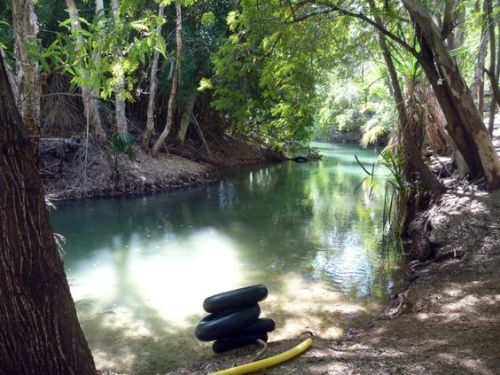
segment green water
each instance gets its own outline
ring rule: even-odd
[[[54,230],[66,237],[64,261],[80,320],[98,367],[112,369],[120,373],[149,374],[163,373],[180,365],[212,356],[209,344],[198,342],[193,336],[194,325],[203,315],[202,300],[211,294],[261,282],[268,287],[270,295],[262,304],[263,314],[276,320],[277,330],[270,335],[270,341],[294,337],[309,329],[323,337],[338,338],[351,326],[365,321],[381,310],[394,286],[399,260],[397,251],[381,248],[384,175],[380,170],[373,181],[363,180],[366,176],[354,159],[354,153],[367,165],[377,160],[376,152],[343,145],[315,144],[324,156],[323,160],[301,164],[292,162],[263,167],[242,169],[213,184],[192,189],[133,199],[112,199],[64,204],[51,214]]]

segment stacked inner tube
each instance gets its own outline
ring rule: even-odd
[[[214,295],[205,299],[203,305],[204,310],[210,314],[203,318],[197,325],[195,330],[195,334],[198,339],[204,341],[214,341],[212,348],[215,353],[223,352],[231,349],[253,344],[259,339],[267,342],[268,338],[267,334],[275,329],[275,322],[271,319],[259,318],[261,311],[258,303],[266,298],[268,294],[267,288],[263,285],[259,284],[230,291]]]

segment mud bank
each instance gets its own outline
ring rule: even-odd
[[[41,174],[47,197],[51,200],[72,200],[109,197],[125,195],[141,195],[187,187],[211,182],[219,178],[225,170],[236,168],[243,165],[261,164],[280,160],[281,156],[260,147],[232,138],[222,139],[220,148],[213,148],[210,156],[187,152],[182,152],[183,156],[172,153],[161,153],[154,157],[135,146],[130,154],[113,155],[107,146],[93,144],[87,145],[84,141],[77,138],[44,138],[41,143],[41,157],[42,161]]]

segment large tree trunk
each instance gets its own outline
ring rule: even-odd
[[[106,135],[102,125],[100,114],[99,115],[97,96],[93,90],[82,86],[81,90],[85,117],[89,125],[91,132],[95,139],[101,142],[106,141]],[[72,30],[77,32],[82,28],[78,17],[78,11],[74,0],[66,0],[66,4],[72,24]],[[79,35],[76,42],[77,46],[83,44],[82,36]]]
[[[15,75],[10,67],[5,60],[5,55],[4,50],[0,49],[0,53],[2,56],[4,60],[7,74],[12,90],[14,97],[17,103],[18,98],[17,81]]]
[[[455,0],[445,0],[445,13],[443,17],[443,27],[441,31],[442,38],[446,40],[448,50],[451,51],[459,48],[463,46],[464,37],[465,7],[461,7]],[[469,173],[469,168],[465,160],[456,144],[444,129],[446,142],[450,145],[452,152],[452,158],[455,163],[458,174],[463,177]],[[447,122],[435,94],[430,94],[432,104],[438,104],[436,113],[438,120],[442,113],[442,125],[445,130]],[[478,82],[478,86],[480,101],[484,99],[484,83]],[[475,12],[480,12],[481,6],[481,1],[477,0]],[[460,55],[455,58],[457,64],[460,64]],[[484,64],[478,62],[479,66],[484,66]],[[476,72],[475,76],[480,75],[480,72]],[[429,107],[432,108],[430,103]]]
[[[23,126],[22,120],[16,108],[1,54],[0,57],[0,243],[0,373],[29,375],[48,374],[88,375],[96,373],[93,359],[77,319],[75,308],[53,235],[44,198],[44,193],[37,166],[38,155]]]
[[[147,119],[146,126],[143,137],[142,148],[147,151],[149,148],[150,139],[154,129],[154,115],[156,107],[157,76],[157,74],[159,59],[160,54],[158,50],[155,50],[153,57],[151,69],[150,74],[150,86],[148,102],[147,113]],[[158,16],[163,18],[164,10],[164,6],[160,5],[159,7]],[[159,24],[156,29],[157,34],[160,35],[162,28],[162,24]]]
[[[118,82],[115,88],[115,107],[116,129],[118,133],[128,133],[126,111],[126,104],[124,99],[122,95],[125,89],[125,79],[122,72],[118,78]],[[118,18],[119,16],[119,0],[111,0],[111,9],[113,17]],[[117,53],[117,59],[119,59],[120,53]]]
[[[38,65],[30,56],[28,50],[28,44],[36,44],[36,38],[38,31],[37,17],[34,11],[34,6],[32,0],[12,0],[12,6],[13,24],[15,32],[15,50],[17,62],[17,90],[18,88],[17,102],[26,128],[31,139],[34,144],[38,144],[38,140],[40,135],[40,99],[41,91],[39,77]]]
[[[189,126],[197,96],[197,91],[193,91],[189,96],[185,104],[183,111],[177,136],[178,140],[183,144],[184,144],[187,132]]]
[[[446,130],[446,120],[439,104],[431,88],[427,87],[421,91],[422,98],[427,104],[427,120],[426,129],[427,137],[435,153],[441,155],[446,155],[450,153],[450,146],[448,143],[449,136]]]
[[[417,129],[412,129],[410,125],[417,125],[408,115],[399,81],[389,48],[386,42],[384,35],[380,32],[378,32],[379,45],[382,51],[389,75],[398,116],[400,127],[399,131],[401,135],[402,150],[408,166],[406,169],[406,177],[408,181],[412,181],[414,172],[418,173],[423,183],[433,196],[439,196],[445,189],[430,170],[422,159],[421,150],[421,142],[416,139]],[[373,0],[368,0],[372,11],[376,14],[375,4]],[[382,27],[382,21],[380,17],[376,15],[374,20]]]
[[[471,176],[484,175],[489,188],[500,188],[500,162],[471,94],[464,81],[455,62],[451,57],[434,22],[426,9],[419,0],[402,0],[404,5],[409,12],[415,25],[415,29],[421,48],[420,61],[433,88],[439,101],[447,120],[447,129],[450,135],[454,140],[465,159],[471,171]]]
[[[173,122],[173,117],[178,86],[178,81],[180,77],[180,65],[182,46],[182,37],[181,33],[182,29],[182,20],[181,7],[179,2],[175,2],[176,14],[176,59],[175,66],[170,95],[168,102],[167,117],[164,129],[153,147],[152,154],[155,155],[159,152],[171,130]]]

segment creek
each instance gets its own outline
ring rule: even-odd
[[[348,327],[359,326],[382,311],[397,282],[401,263],[400,252],[395,244],[382,246],[382,221],[386,171],[379,168],[370,179],[355,161],[354,154],[369,168],[377,159],[377,152],[346,145],[315,143],[324,159],[305,163],[288,162],[266,166],[241,168],[226,175],[219,182],[194,188],[138,198],[126,198],[64,203],[51,213],[54,230],[66,238],[63,259],[79,318],[98,368],[143,375],[162,373],[190,362],[206,359],[213,355],[209,344],[197,341],[193,333],[197,321],[203,316],[202,301],[209,295],[239,287],[261,283],[269,288],[269,297],[261,303],[262,315],[276,320],[277,328],[270,336],[270,341],[295,337],[305,331],[314,331],[320,336],[333,339],[342,337]]]

